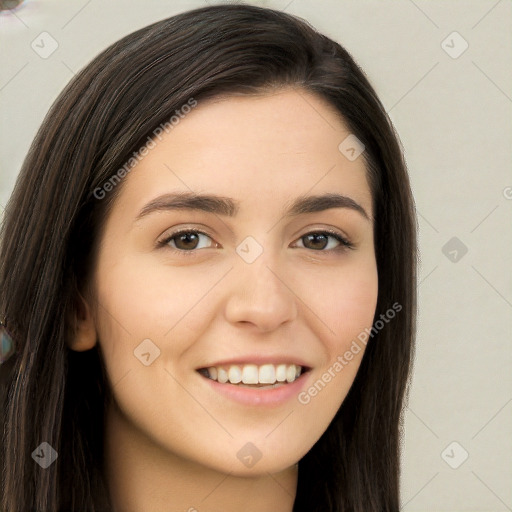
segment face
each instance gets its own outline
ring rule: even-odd
[[[281,471],[299,461],[325,431],[349,391],[364,352],[364,345],[346,355],[359,333],[372,326],[377,297],[377,271],[373,243],[372,200],[362,156],[351,161],[337,148],[350,132],[337,114],[319,98],[307,91],[287,89],[271,94],[224,98],[200,103],[155,144],[124,179],[122,189],[104,225],[92,283],[94,298],[90,304],[115,401],[126,423],[162,453],[221,471],[244,475]]]

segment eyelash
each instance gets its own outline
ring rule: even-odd
[[[336,248],[327,250],[323,249],[321,250],[309,249],[311,251],[316,252],[324,252],[328,253],[333,252],[337,252],[354,249],[354,245],[347,239],[335,231],[327,230],[319,230],[317,231],[313,230],[301,236],[298,240],[300,240],[308,235],[314,234],[317,235],[326,235],[333,238],[341,244]],[[211,239],[211,237],[206,233],[200,230],[194,229],[184,229],[174,232],[164,239],[158,242],[158,248],[166,248],[181,255],[194,256],[199,249],[186,250],[174,248],[169,246],[169,242],[181,234],[201,234]],[[307,247],[299,247],[301,248],[308,249]]]

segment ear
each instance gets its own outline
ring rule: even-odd
[[[97,334],[94,320],[90,306],[84,298],[79,294],[78,294],[72,315],[71,322],[71,330],[68,342],[69,349],[80,352],[88,350],[93,348],[97,341]]]

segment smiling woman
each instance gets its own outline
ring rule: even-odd
[[[238,5],[209,7],[183,13],[130,34],[100,54],[67,86],[44,122],[25,161],[3,222],[0,258],[0,316],[17,351],[0,368],[4,389],[1,399],[2,511],[45,510],[328,512],[399,511],[399,427],[412,358],[415,323],[416,236],[413,202],[403,159],[393,128],[370,84],[345,50],[295,17],[269,9]],[[178,111],[180,122],[165,123]]]

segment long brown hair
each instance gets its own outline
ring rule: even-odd
[[[122,186],[122,182],[100,202],[93,192],[113,176],[156,128],[192,97],[197,101],[220,95],[259,93],[269,88],[292,86],[314,92],[334,107],[365,147],[364,154],[373,201],[375,223],[374,234],[379,284],[376,320],[396,302],[403,307],[399,314],[369,340],[358,374],[344,402],[324,434],[300,462],[294,512],[397,512],[399,508],[399,460],[401,415],[406,397],[414,345],[416,308],[416,221],[409,181],[398,138],[379,99],[364,74],[346,50],[299,19],[283,12],[246,5],[220,5],[189,11],[140,29],[110,46],[81,71],[62,92],[45,119],[27,155],[5,213],[0,237],[0,318],[6,318],[18,353],[0,368],[1,471],[1,511],[6,512],[62,510],[87,511],[110,510],[110,505],[102,468],[104,408],[110,393],[99,348],[78,354],[67,347],[77,306],[77,294],[86,285],[100,228]],[[30,455],[43,441],[48,443],[59,453],[55,463],[43,470]]]

